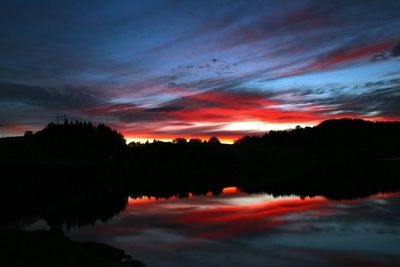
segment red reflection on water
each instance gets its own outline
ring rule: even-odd
[[[193,196],[189,193],[189,199],[173,197],[168,199],[158,199],[154,197],[133,199],[129,199],[129,206],[122,216],[129,218],[124,228],[129,234],[138,233],[152,229],[158,229],[161,225],[167,229],[180,229],[188,239],[184,242],[174,242],[178,245],[190,243],[190,238],[213,240],[226,239],[262,233],[275,232],[286,227],[291,227],[301,221],[311,223],[310,219],[334,215],[346,211],[345,206],[357,204],[370,200],[393,198],[400,197],[400,193],[375,195],[367,199],[332,201],[322,197],[305,198],[293,197],[274,198],[266,194],[257,194],[249,195],[241,192],[235,187],[228,187],[223,189],[223,194],[217,197],[199,196]]]
[[[224,187],[222,193],[224,194],[235,193],[239,192],[238,188],[236,187]]]
[[[319,212],[329,201],[322,197],[316,197],[307,199],[293,198],[271,199],[260,202],[244,204],[232,205],[200,210],[195,210],[184,214],[176,219],[175,223],[187,225],[194,230],[193,235],[198,238],[212,239],[216,239],[255,233],[276,227],[280,225],[291,221],[288,217],[293,216],[302,212],[307,212],[308,217],[322,216],[332,213],[327,211]]]
[[[175,196],[173,196],[169,198],[161,198],[142,196],[144,197],[134,198],[129,198],[128,201],[128,205],[132,205],[145,204],[153,202],[158,202],[163,201],[179,199]],[[190,192],[189,194],[189,198],[191,198],[193,196]]]
[[[383,249],[371,253],[370,246],[385,247],[397,252],[396,243],[392,235],[386,234],[398,230],[392,226],[391,219],[400,200],[400,193],[380,194],[364,199],[333,201],[322,197],[307,198],[291,197],[274,198],[267,194],[247,194],[226,188],[221,195],[212,197],[202,196],[194,196],[190,198],[177,198],[157,200],[153,198],[130,200],[131,204],[120,216],[106,224],[99,224],[85,231],[89,236],[88,241],[100,236],[110,244],[124,249],[135,255],[148,255],[155,258],[163,257],[161,261],[169,260],[173,257],[180,259],[193,255],[196,265],[199,258],[206,259],[200,263],[206,266],[213,261],[218,252],[227,257],[236,263],[237,259],[244,259],[242,266],[263,266],[267,261],[271,266],[280,265],[282,258],[287,258],[285,266],[296,266],[299,262],[322,267],[326,263],[336,266],[378,266],[387,255],[375,258]],[[385,227],[386,219],[390,223],[389,227]],[[378,233],[384,228],[383,234]],[[368,228],[363,227],[368,223]]]

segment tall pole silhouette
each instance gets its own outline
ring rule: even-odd
[[[57,124],[60,124],[61,121],[64,125],[67,120],[67,116],[65,113],[62,115],[58,115],[56,116]]]

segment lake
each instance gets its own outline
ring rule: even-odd
[[[106,223],[99,222],[92,227],[86,227],[70,230],[67,234],[72,240],[102,242],[123,249],[134,258],[145,262],[149,267],[166,266],[400,266],[400,193],[378,194],[365,199],[349,200],[329,200],[323,197],[306,198],[302,199],[296,196],[276,197],[266,194],[248,194],[240,192],[234,187],[224,189],[223,194],[216,196],[189,196],[189,198],[175,198],[165,199],[145,198],[129,199],[127,208]]]

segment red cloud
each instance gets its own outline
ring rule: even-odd
[[[132,104],[107,104],[89,108],[82,111],[84,115],[105,117],[112,121],[111,126],[121,131],[127,138],[156,139],[172,139],[176,137],[196,138],[207,139],[211,136],[217,136],[225,142],[231,142],[244,135],[261,133],[268,131],[268,124],[306,124],[311,125],[316,124],[325,119],[344,117],[359,117],[359,114],[351,113],[338,113],[337,107],[326,106],[319,104],[300,105],[290,104],[291,96],[284,97],[280,94],[279,98],[288,100],[277,100],[274,95],[268,95],[258,92],[218,91],[214,90],[186,96],[170,101],[161,106],[146,108]],[[261,126],[253,129],[240,129],[241,125],[235,126],[235,130],[229,130],[229,124],[255,122]]]
[[[321,69],[335,65],[344,63],[364,58],[370,58],[372,55],[386,51],[387,51],[393,47],[393,41],[386,41],[388,42],[379,43],[365,46],[347,47],[342,48],[335,50],[332,52],[317,59],[317,61],[306,68],[313,70],[317,70]]]

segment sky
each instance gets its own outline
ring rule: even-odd
[[[400,1],[215,1],[165,1],[161,0],[133,1],[89,1],[85,0],[35,1],[14,1],[0,2],[0,136],[22,135],[26,130],[39,130],[64,113],[70,121],[89,120],[96,123],[105,123],[123,133],[128,141],[152,139],[167,140],[179,137],[208,139],[212,135],[229,142],[243,135],[258,134],[272,130],[315,125],[326,119],[347,117],[374,120],[400,120]]]

